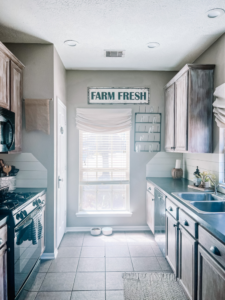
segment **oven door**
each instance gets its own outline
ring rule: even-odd
[[[22,287],[40,256],[42,251],[42,239],[38,239],[36,240],[33,234],[32,229],[32,224],[33,220],[38,214],[42,214],[42,210],[39,208],[37,208],[25,219],[15,227],[14,233],[14,279],[15,297]],[[42,223],[43,221],[42,216],[39,220]],[[42,225],[42,230],[44,230],[43,225],[45,224],[40,224]],[[38,230],[38,228],[35,229]]]

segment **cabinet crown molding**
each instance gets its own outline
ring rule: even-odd
[[[1,42],[0,43],[0,51],[3,53],[13,61],[16,65],[22,69],[26,67],[25,66],[11,51]]]
[[[186,64],[172,79],[168,82],[164,88],[165,89],[166,89],[176,82],[181,76],[189,70],[192,69],[196,69],[209,70],[213,70],[215,69],[215,65],[207,64]]]

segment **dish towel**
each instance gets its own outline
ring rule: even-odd
[[[49,103],[50,99],[25,99],[25,111],[26,127],[26,131],[30,132],[31,131],[37,131],[35,130],[42,131],[49,135],[50,133],[50,126],[49,107]]]
[[[216,99],[213,104],[214,109],[213,110],[216,122],[218,127],[223,128],[225,128],[225,83],[216,88],[214,95],[216,98]]]
[[[32,241],[32,244],[35,245],[39,242],[37,241],[43,237],[43,227],[41,223],[42,213],[42,209],[40,209],[39,213],[38,213],[32,218],[32,222],[30,226],[29,225],[30,232],[29,236],[29,240]]]

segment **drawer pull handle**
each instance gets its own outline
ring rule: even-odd
[[[168,208],[169,211],[173,211],[173,209],[171,206],[169,207]]]
[[[178,225],[177,224],[173,224],[173,227],[177,227]]]
[[[0,239],[0,245],[4,244],[3,243],[3,239],[1,237]]]
[[[185,220],[183,224],[185,225],[183,226],[189,226],[189,224],[187,220]]]
[[[214,246],[213,245],[210,249],[210,251],[214,254],[218,256],[221,256],[221,254],[218,248]]]
[[[175,149],[175,147],[171,147],[171,149]]]

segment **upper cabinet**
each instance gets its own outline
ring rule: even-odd
[[[197,65],[191,64],[186,66],[165,86],[165,150],[168,152],[179,152],[202,153],[212,153],[212,108],[214,84],[214,65]]]
[[[22,83],[23,71],[24,65],[4,46],[0,41],[0,107],[8,109],[15,113],[15,150],[8,153],[18,153],[22,151]]]
[[[0,106],[7,109],[10,109],[10,59],[5,54],[0,51]]]

